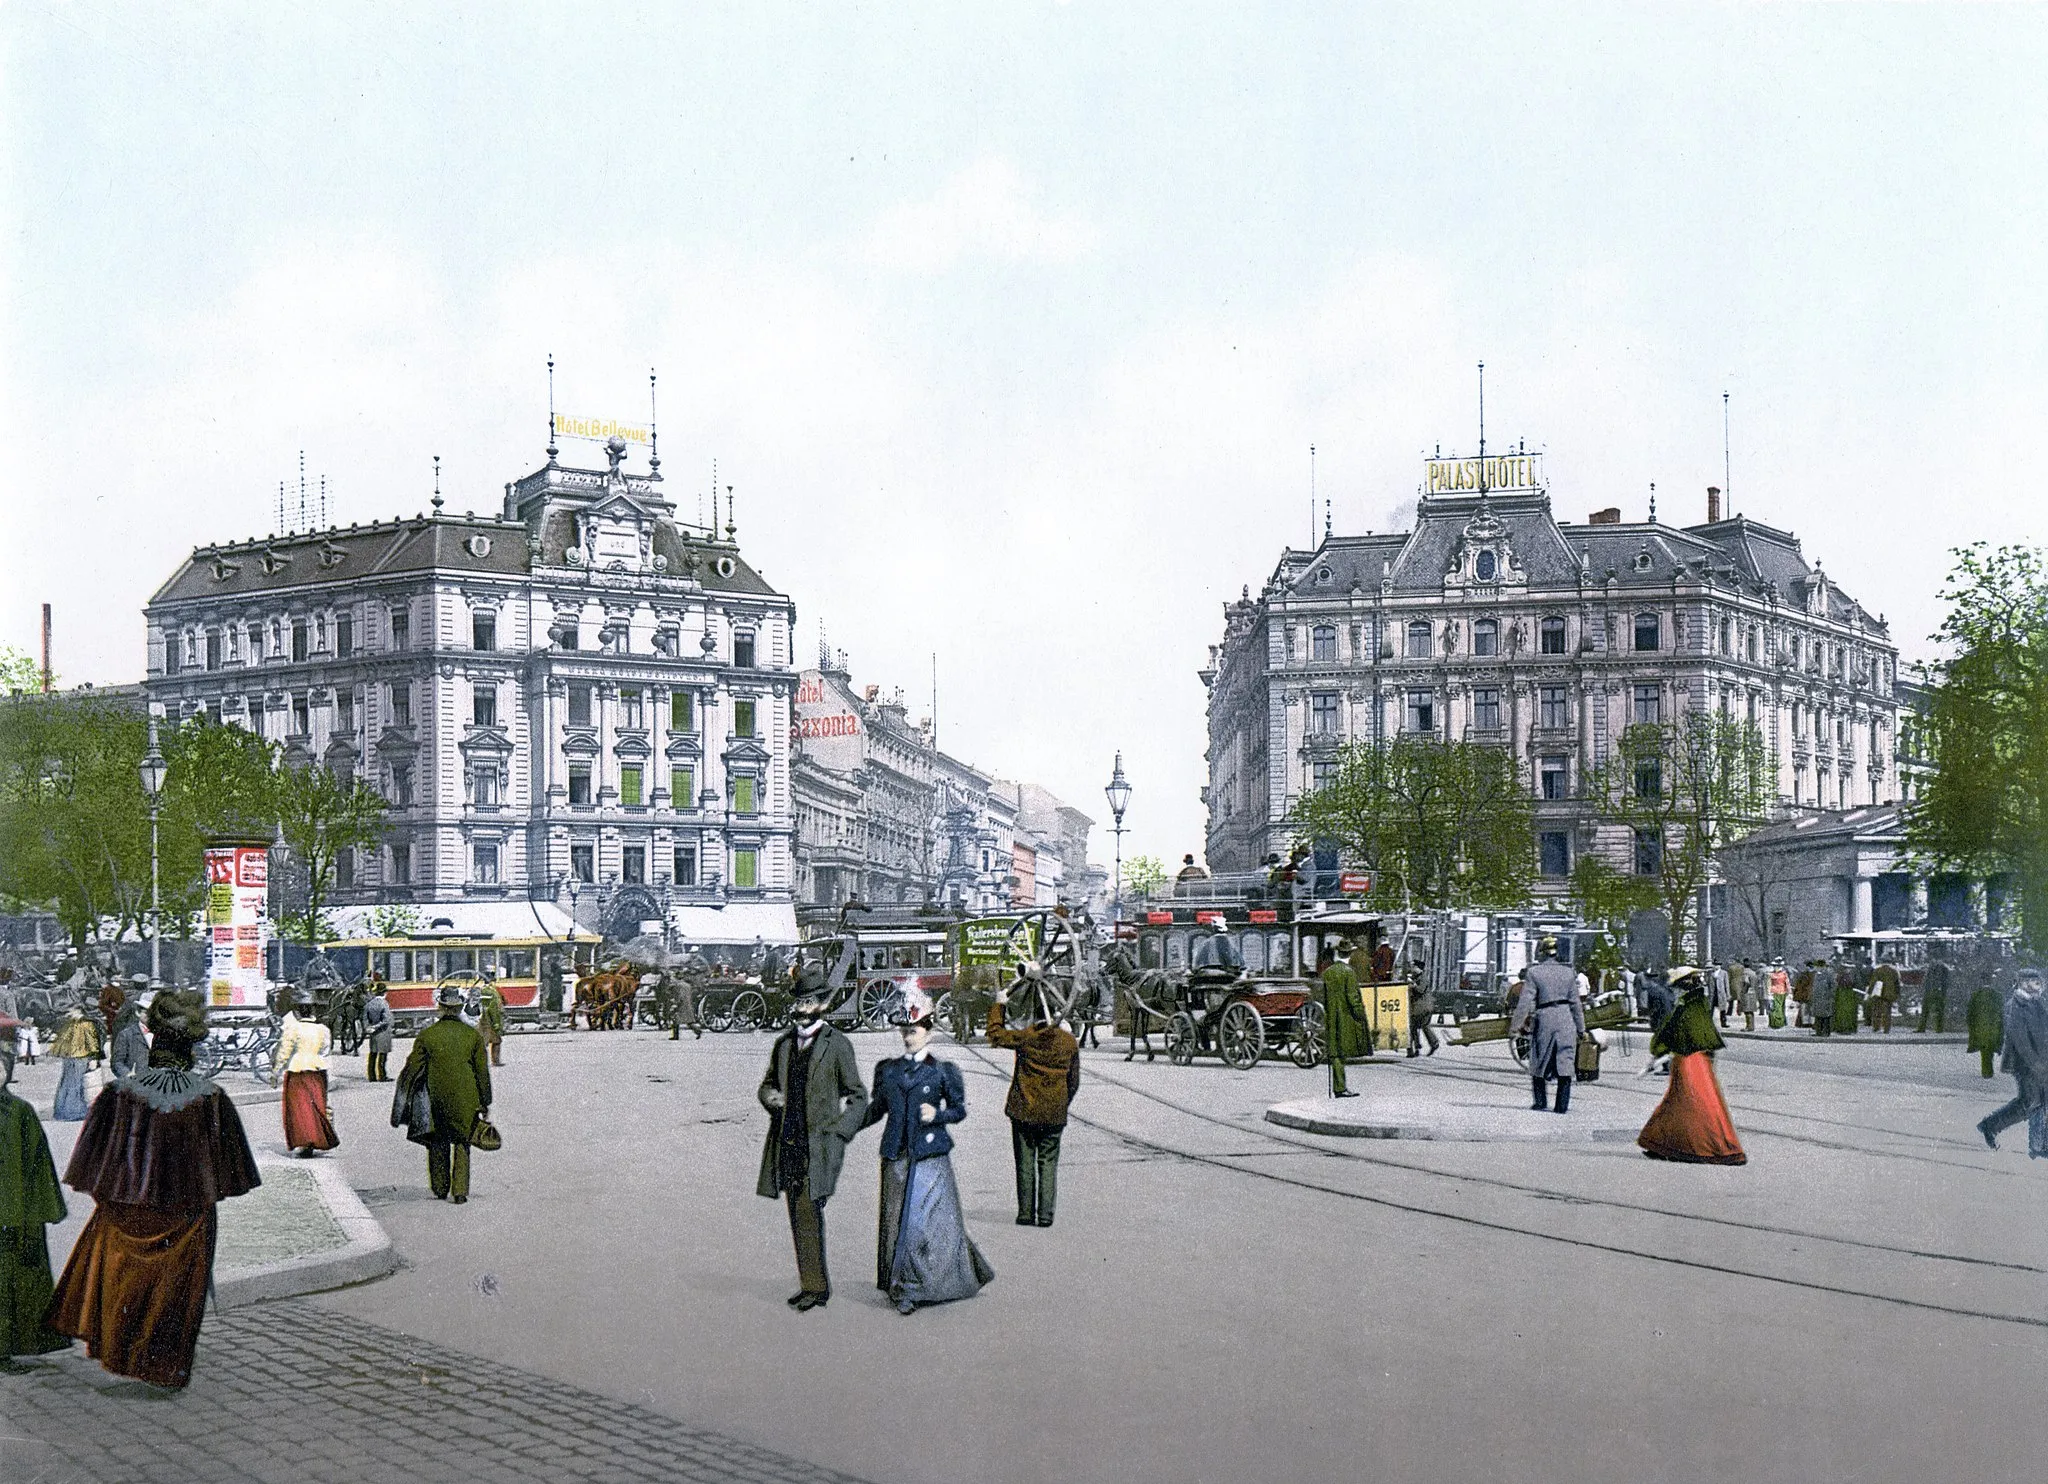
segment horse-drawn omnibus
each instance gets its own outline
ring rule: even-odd
[[[885,1028],[911,988],[921,989],[937,1002],[953,984],[946,953],[948,919],[927,914],[889,914],[843,910],[836,925],[813,934],[798,945],[791,973],[800,973],[805,965],[816,964],[823,970],[831,1000],[828,1018],[841,1025],[871,1029]]]

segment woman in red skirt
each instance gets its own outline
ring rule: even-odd
[[[1652,1054],[1672,1057],[1670,1079],[1664,1096],[1636,1141],[1650,1158],[1687,1162],[1742,1165],[1747,1159],[1734,1129],[1713,1066],[1712,1054],[1725,1044],[1715,1026],[1698,971],[1692,967],[1672,970],[1668,981],[1684,998],[1652,1042]]]
[[[328,1109],[328,1090],[330,1030],[312,1015],[312,996],[303,990],[296,995],[292,1011],[285,1016],[273,1064],[284,1073],[282,1112],[286,1146],[301,1157],[337,1147],[339,1142]]]

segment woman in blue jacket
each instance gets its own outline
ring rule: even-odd
[[[878,1235],[878,1285],[905,1316],[919,1306],[971,1297],[995,1275],[967,1233],[950,1158],[952,1139],[949,1128],[966,1117],[964,1077],[956,1066],[932,1056],[933,1006],[923,991],[912,991],[898,1020],[905,1055],[881,1061],[875,1068],[872,1094],[862,1127],[882,1121],[880,1221]]]

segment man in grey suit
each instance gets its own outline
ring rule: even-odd
[[[787,1302],[800,1312],[823,1306],[830,1298],[823,1212],[842,1168],[846,1142],[860,1131],[868,1098],[849,1039],[823,1020],[830,1000],[821,966],[806,965],[791,1010],[794,1024],[776,1040],[757,1097],[771,1117],[757,1184],[757,1195],[786,1199],[800,1279],[800,1289]]]

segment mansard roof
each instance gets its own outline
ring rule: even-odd
[[[529,569],[526,530],[519,523],[466,515],[424,517],[271,537],[227,545],[198,547],[151,599],[152,604],[203,598],[229,597],[439,570],[515,577]]]
[[[1826,616],[1837,623],[1856,621],[1882,635],[1886,626],[1805,560],[1797,536],[1742,516],[1685,528],[1656,523],[1578,524],[1556,522],[1544,492],[1519,491],[1421,498],[1414,526],[1408,533],[1329,536],[1313,551],[1285,550],[1268,585],[1268,593],[1307,598],[1347,596],[1353,588],[1377,594],[1384,578],[1388,593],[1400,596],[1440,595],[1468,529],[1490,530],[1489,518],[1535,592],[1576,589],[1582,567],[1592,584],[1604,587],[1611,575],[1619,590],[1669,590],[1673,581],[1708,577],[1758,596],[1769,595],[1789,610],[1804,613],[1815,590],[1824,595]]]

